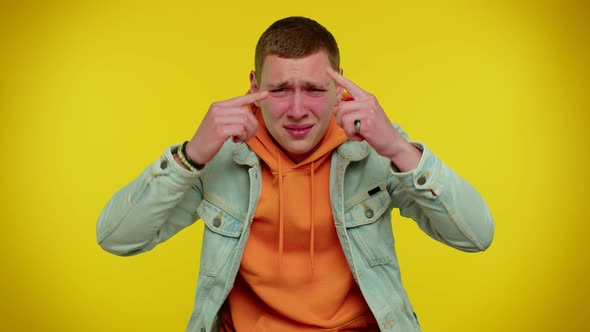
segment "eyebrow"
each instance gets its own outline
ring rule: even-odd
[[[304,81],[303,84],[304,87],[310,88],[323,89],[327,89],[327,82],[325,83],[320,83],[309,81]],[[268,85],[268,89],[271,90],[279,88],[283,88],[289,86],[291,83],[287,81],[280,81],[282,82],[273,83],[269,83]]]
[[[271,83],[270,82],[267,86],[269,90],[272,90],[278,88],[282,88],[288,85],[288,82],[284,81],[283,82]]]

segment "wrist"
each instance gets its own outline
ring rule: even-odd
[[[392,153],[388,155],[393,167],[402,172],[407,172],[415,169],[418,165],[422,156],[422,151],[409,142],[404,140],[404,143],[397,146]]]
[[[390,150],[385,156],[389,159],[393,161],[403,155],[411,151],[416,148],[410,143],[404,139],[402,137],[401,139],[397,139],[392,142],[390,146]]]
[[[189,170],[193,171],[197,171],[202,169],[205,166],[196,162],[192,159],[190,157],[187,153],[186,148],[188,141],[185,141],[183,144],[178,147],[176,155],[180,161],[180,162],[183,166]]]
[[[186,157],[195,164],[200,166],[201,167],[206,163],[199,158],[199,155],[193,142],[191,141],[185,141],[183,145],[183,153],[184,151]]]

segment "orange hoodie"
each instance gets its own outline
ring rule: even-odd
[[[334,116],[318,150],[298,165],[288,158],[271,137],[266,128],[260,111],[253,106],[253,111],[259,123],[257,135],[246,143],[262,160],[262,190],[238,274],[222,312],[222,331],[316,331],[320,329],[327,331],[378,331],[377,325],[353,277],[339,242],[332,216],[329,189],[331,151],[347,139],[344,132],[337,124]]]

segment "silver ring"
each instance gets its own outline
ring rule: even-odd
[[[355,133],[358,134],[360,133],[361,124],[361,120],[358,119],[354,121],[354,125]]]

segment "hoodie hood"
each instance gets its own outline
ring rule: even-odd
[[[351,330],[377,330],[377,325],[352,274],[340,242],[333,218],[330,191],[331,158],[334,150],[347,140],[346,136],[333,117],[316,150],[300,163],[294,163],[273,139],[266,128],[261,112],[256,106],[251,109],[260,125],[255,136],[245,143],[261,160],[260,164],[261,190],[240,264],[239,272],[228,297],[228,305],[222,316],[223,325],[229,330],[299,331],[304,326],[330,331]]]
[[[316,172],[319,166],[331,156],[331,152],[348,139],[343,129],[337,125],[335,115],[331,117],[330,124],[326,132],[318,144],[317,149],[300,163],[293,162],[271,136],[265,124],[260,108],[254,105],[250,105],[251,110],[255,116],[259,124],[256,135],[250,139],[246,143],[270,169],[273,179],[278,182],[278,217],[279,221],[278,248],[278,257],[279,267],[282,260],[285,238],[285,213],[292,213],[297,212],[298,214],[309,213],[310,228],[309,239],[309,251],[311,268],[313,269],[313,260],[315,249],[315,227],[317,207],[316,202]],[[291,202],[285,202],[285,191],[296,191],[300,189],[293,187],[299,179],[304,180],[309,178],[309,191],[298,194],[302,197],[309,196],[310,204],[310,211],[302,211],[285,207]],[[299,178],[295,182],[287,177],[293,176],[297,177],[296,173],[303,173],[310,175]],[[345,92],[343,100],[349,100],[353,98]]]

